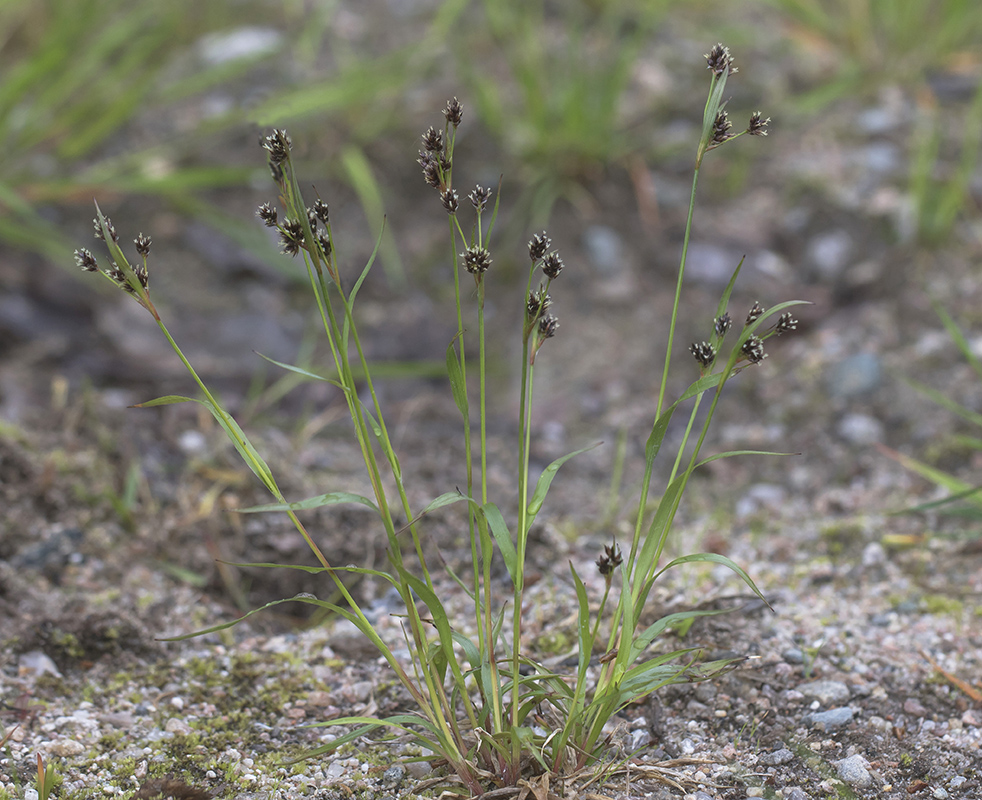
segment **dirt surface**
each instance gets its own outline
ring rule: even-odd
[[[793,457],[718,460],[697,474],[680,514],[674,550],[724,552],[750,571],[775,610],[771,613],[726,572],[693,568],[672,573],[657,587],[651,614],[724,603],[737,611],[693,626],[683,644],[749,657],[741,667],[717,682],[669,689],[625,710],[612,743],[635,751],[635,774],[566,795],[715,798],[982,797],[982,545],[977,524],[937,513],[892,514],[945,494],[901,467],[884,448],[916,456],[974,483],[979,455],[956,436],[970,429],[905,383],[912,376],[977,411],[982,387],[950,341],[929,302],[934,299],[958,321],[978,354],[980,222],[971,214],[940,244],[925,246],[910,236],[905,137],[916,110],[911,88],[887,87],[863,101],[840,100],[815,121],[780,110],[796,63],[771,63],[765,50],[743,58],[731,114],[763,109],[776,120],[767,140],[740,140],[711,155],[701,181],[672,386],[678,392],[697,375],[685,347],[708,336],[719,293],[740,256],[748,256],[731,308],[738,319],[753,301],[809,300],[796,335],[776,341],[764,363],[738,376],[724,398],[711,448],[792,451]],[[432,776],[428,764],[397,765],[400,747],[368,747],[291,768],[277,761],[335,731],[298,725],[406,707],[390,673],[362,643],[331,620],[303,631],[301,612],[287,605],[216,636],[173,643],[158,641],[226,620],[273,599],[326,590],[314,575],[226,566],[223,562],[314,563],[284,518],[233,512],[268,500],[208,417],[191,404],[144,411],[125,407],[161,394],[193,394],[193,387],[151,320],[134,302],[52,265],[8,251],[0,263],[0,655],[1,725],[13,734],[0,765],[0,788],[20,798],[39,750],[65,779],[59,797],[119,796],[167,774],[221,797],[409,797]],[[667,143],[657,160],[615,168],[585,183],[587,202],[559,203],[548,231],[568,266],[552,291],[562,328],[536,361],[534,466],[598,440],[606,444],[567,463],[555,483],[528,556],[538,577],[529,605],[529,639],[544,658],[560,659],[575,639],[575,601],[566,561],[600,585],[590,565],[611,537],[628,541],[644,443],[653,415],[691,173],[692,142],[706,78],[682,42],[658,41],[640,67],[662,76],[651,137]],[[155,236],[150,279],[155,302],[201,375],[216,386],[261,447],[291,499],[340,490],[369,494],[339,395],[328,385],[302,386],[279,398],[280,375],[252,352],[293,362],[311,338],[315,319],[300,282],[152,203],[103,203],[127,241],[142,230]],[[408,268],[405,288],[375,271],[359,303],[362,329],[373,359],[416,366],[415,376],[380,380],[382,398],[417,506],[463,482],[459,422],[440,368],[453,329],[452,280],[443,211],[418,174],[412,131],[371,152],[389,195],[388,220]],[[506,507],[513,502],[518,335],[527,224],[507,213],[513,190],[506,181],[489,294],[492,364],[490,476]],[[305,519],[335,563],[380,564],[385,544],[369,513],[321,509]],[[372,247],[355,198],[331,179],[316,174],[349,275],[354,276]],[[505,163],[470,116],[460,133],[457,185],[487,180]],[[468,557],[461,519],[449,513],[431,519],[428,543],[456,565]],[[377,585],[361,584],[357,595],[378,614],[379,628],[398,643],[397,611]],[[446,87],[430,86],[419,103],[418,129],[438,123]],[[243,218],[275,193],[270,190],[214,197]],[[88,210],[77,208],[68,224],[89,247]],[[294,139],[318,148],[316,133],[294,129]],[[242,145],[242,159],[261,164],[260,150]],[[613,485],[622,440],[624,479]],[[658,763],[676,785],[655,779]]]

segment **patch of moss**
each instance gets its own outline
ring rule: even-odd
[[[931,614],[938,615],[945,615],[960,616],[964,610],[964,603],[959,599],[939,594],[929,594],[922,597],[922,603],[926,611]]]
[[[536,651],[544,656],[558,655],[566,652],[571,648],[572,644],[570,637],[561,630],[552,630],[536,638],[534,642],[534,647]]]

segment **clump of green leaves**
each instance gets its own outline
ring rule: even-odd
[[[416,711],[382,718],[349,717],[322,724],[357,726],[309,755],[325,754],[380,726],[405,734],[446,761],[465,790],[473,795],[537,780],[536,796],[547,795],[550,775],[564,780],[605,769],[608,721],[622,708],[668,684],[708,679],[733,666],[733,660],[703,662],[696,647],[655,654],[650,647],[666,630],[719,611],[680,611],[643,627],[640,620],[654,583],[669,569],[697,561],[726,565],[764,599],[748,574],[732,560],[714,553],[692,554],[661,563],[673,521],[693,472],[707,462],[741,453],[701,454],[724,385],[749,366],[763,361],[765,340],[795,329],[789,301],[766,309],[756,303],[741,323],[727,309],[739,264],[716,309],[708,341],[690,345],[699,376],[670,404],[666,394],[699,170],[705,155],[740,135],[766,136],[767,120],[755,112],[744,130],[734,134],[723,100],[727,78],[736,71],[728,49],[718,44],[706,57],[711,74],[661,383],[648,441],[633,534],[628,548],[612,541],[596,561],[604,586],[598,601],[571,565],[578,610],[576,668],[557,672],[530,658],[523,636],[528,538],[559,468],[582,449],[555,460],[531,485],[529,458],[533,427],[532,404],[536,362],[544,345],[560,330],[551,293],[565,266],[546,231],[528,241],[528,274],[523,297],[522,350],[517,451],[518,508],[501,507],[489,496],[488,469],[485,296],[493,275],[492,238],[499,200],[491,189],[477,185],[461,200],[455,181],[454,147],[464,108],[455,98],[444,107],[442,126],[425,131],[418,161],[447,215],[455,270],[457,332],[445,352],[451,391],[463,422],[465,488],[445,493],[419,509],[410,502],[406,475],[388,429],[356,323],[355,301],[374,261],[374,254],[353,282],[343,276],[327,204],[319,198],[308,205],[293,168],[291,139],[285,130],[275,130],[262,141],[281,205],[262,204],[257,215],[278,232],[284,253],[302,259],[373,491],[371,498],[339,490],[298,501],[287,500],[256,448],[195,372],[163,323],[150,297],[147,264],[151,240],[141,235],[135,241],[139,261],[129,265],[112,222],[99,211],[95,229],[110,251],[112,267],[102,271],[89,251],[76,250],[76,260],[84,270],[99,271],[128,292],[152,315],[202,391],[199,398],[168,396],[142,404],[146,407],[193,400],[212,412],[242,457],[277,502],[246,511],[284,512],[306,541],[320,566],[272,565],[322,574],[344,600],[337,604],[306,595],[284,600],[311,604],[347,619],[372,642],[416,704]],[[331,564],[299,519],[297,511],[347,502],[365,506],[375,512],[388,543],[388,568],[381,570]],[[424,550],[421,529],[427,513],[457,502],[467,506],[471,549],[470,575],[449,574],[470,600],[469,618],[451,618]],[[350,576],[371,576],[389,584],[402,598],[407,662],[380,636],[346,585]],[[692,408],[670,477],[657,504],[650,503],[653,468],[673,414],[691,399]],[[502,592],[491,568],[498,559],[507,571],[508,589]],[[465,337],[476,336],[477,365],[468,361]],[[283,368],[313,379],[314,373],[282,363]],[[226,629],[232,621],[189,636]]]

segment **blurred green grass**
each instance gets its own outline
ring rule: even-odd
[[[0,241],[64,262],[71,249],[48,207],[77,203],[105,193],[156,196],[205,221],[246,246],[272,255],[272,246],[245,221],[234,221],[205,197],[206,190],[247,185],[259,176],[254,162],[206,163],[227,140],[254,125],[320,129],[329,143],[316,166],[352,187],[377,235],[385,207],[372,156],[387,136],[409,137],[415,99],[446,88],[472,104],[499,150],[509,175],[518,179],[528,225],[543,225],[559,200],[589,209],[595,182],[651,158],[657,145],[647,123],[661,110],[635,105],[638,61],[651,53],[670,22],[707,48],[723,33],[742,30],[748,43],[763,18],[786,49],[774,59],[805,53],[824,65],[793,91],[804,124],[818,121],[829,103],[872,96],[884,85],[898,85],[912,98],[929,97],[931,76],[959,71],[977,77],[982,65],[982,19],[976,0],[742,0],[724,5],[676,0],[576,0],[556,5],[537,0],[449,0],[396,13],[387,3],[366,3],[355,12],[332,2],[312,6],[291,0],[250,0],[235,4],[210,0],[8,0],[0,5],[0,131],[5,157],[0,164]],[[923,124],[908,133],[909,185],[924,240],[942,241],[971,202],[968,179],[976,165],[981,90],[939,116],[926,104]],[[251,27],[280,35],[279,45],[238,58],[203,58],[203,37]],[[382,257],[391,283],[403,281],[400,255],[391,239],[383,238]],[[212,93],[234,97],[228,107],[211,109]],[[940,128],[952,114],[965,116],[966,124]]]

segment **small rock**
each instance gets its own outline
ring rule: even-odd
[[[327,691],[315,690],[309,693],[307,697],[307,705],[315,707],[326,707],[331,705],[331,695]]]
[[[165,725],[165,731],[173,734],[186,736],[192,733],[191,727],[182,719],[175,717],[173,717],[168,719]]]
[[[48,750],[51,754],[63,757],[77,756],[82,754],[85,750],[84,746],[79,742],[73,739],[62,739],[53,742],[49,745]]]
[[[686,277],[698,283],[714,285],[726,285],[740,259],[740,255],[714,244],[703,242],[693,242],[688,249],[686,263]]]
[[[742,493],[735,507],[735,513],[738,517],[743,518],[761,511],[776,511],[784,507],[787,501],[787,491],[785,487],[774,484],[759,483],[750,487]]]
[[[260,57],[279,49],[284,35],[272,27],[245,26],[234,30],[207,35],[198,44],[199,54],[203,61],[210,65],[219,65],[240,59]]]
[[[853,249],[853,240],[849,233],[841,229],[818,234],[807,243],[806,252],[808,257],[814,265],[820,277],[828,281],[833,281],[839,277],[849,262]]]
[[[325,777],[330,781],[336,781],[343,777],[348,771],[338,760],[330,764],[325,771]]]
[[[866,568],[882,565],[886,563],[887,557],[886,551],[882,544],[878,542],[870,542],[864,547],[861,559],[862,566]]]
[[[851,707],[838,707],[823,712],[819,712],[807,715],[802,719],[803,723],[817,728],[821,730],[828,731],[845,726],[852,721],[854,713]]]
[[[868,414],[856,413],[848,413],[840,420],[837,426],[837,431],[844,440],[852,444],[864,445],[879,441],[884,438],[884,428],[881,422]]]
[[[919,717],[923,717],[928,714],[928,710],[919,702],[913,698],[908,698],[903,705],[903,710],[907,713]]]
[[[583,242],[587,256],[592,264],[600,274],[609,275],[624,270],[627,266],[626,252],[622,238],[618,232],[608,226],[600,225],[590,225],[583,231]]]
[[[765,754],[760,757],[760,763],[765,766],[778,766],[789,762],[794,759],[794,755],[788,748],[784,748]]]
[[[422,780],[431,776],[433,769],[429,763],[424,761],[414,761],[406,764],[406,768],[409,774],[412,777],[417,780]]]
[[[982,727],[982,714],[972,709],[969,709],[964,712],[961,717],[961,722],[965,725],[977,727]]]
[[[399,788],[405,780],[406,774],[406,770],[404,766],[396,764],[384,771],[382,778],[382,784],[385,788],[394,790]]]
[[[18,672],[20,677],[37,677],[47,673],[60,678],[61,674],[52,659],[46,654],[39,650],[34,650],[21,655],[18,660]]]
[[[634,752],[648,746],[652,740],[651,734],[646,730],[633,730],[631,734],[630,752]]]
[[[829,681],[821,680],[800,684],[797,688],[803,695],[816,699],[823,705],[843,702],[849,699],[850,693],[848,687],[843,683],[836,681]]]
[[[829,392],[835,399],[849,399],[871,393],[881,385],[882,368],[881,361],[877,355],[867,352],[862,352],[848,357],[833,365],[829,372],[828,387]]]
[[[857,754],[841,760],[833,762],[837,773],[840,779],[851,786],[862,788],[869,786],[873,780],[868,770],[869,763],[861,755]]]
[[[374,685],[371,681],[358,681],[343,689],[343,694],[346,699],[353,702],[367,702],[371,696]]]
[[[785,800],[812,800],[811,797],[798,787],[793,787],[785,792],[784,795]]]
[[[782,659],[789,664],[804,664],[804,654],[799,648],[789,648],[781,652]]]

